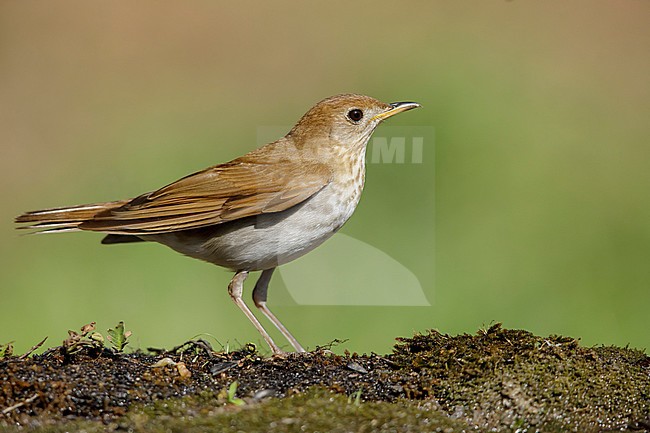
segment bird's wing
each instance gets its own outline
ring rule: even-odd
[[[156,191],[139,196],[120,207],[102,212],[79,225],[79,229],[119,234],[142,235],[157,234],[198,228],[261,214],[282,211],[302,202],[321,190],[331,179],[331,171],[323,164],[304,162],[273,161],[268,163],[260,163],[241,158],[230,162],[212,167],[181,179]]]

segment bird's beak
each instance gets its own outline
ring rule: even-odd
[[[421,107],[421,105],[417,103],[413,102],[395,102],[389,104],[391,108],[384,112],[376,115],[371,120],[378,120],[382,121],[396,114],[413,109]]]

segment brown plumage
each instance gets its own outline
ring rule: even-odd
[[[22,229],[38,229],[45,232],[80,230],[95,231],[114,234],[147,235],[200,228],[259,214],[282,211],[303,201],[318,191],[329,182],[331,175],[330,170],[324,164],[295,162],[278,158],[276,147],[285,147],[276,142],[264,148],[265,152],[252,152],[241,158],[197,172],[153,192],[141,195],[131,200],[127,200],[29,212],[16,218],[16,223],[34,223]]]
[[[254,303],[266,317],[271,320],[297,351],[303,351],[302,347],[266,306],[267,287],[275,267],[301,256],[324,242],[345,223],[356,207],[364,184],[366,144],[375,128],[381,121],[393,115],[420,106],[409,102],[386,104],[364,95],[344,94],[323,100],[306,113],[286,136],[229,162],[205,169],[154,191],[126,200],[28,212],[16,218],[16,222],[29,224],[20,228],[46,233],[84,230],[106,233],[103,243],[120,243],[140,241],[159,242],[187,255],[232,269],[236,272],[228,288],[233,300],[253,323],[275,353],[281,352],[241,298],[243,283],[249,271],[263,270],[253,292]]]

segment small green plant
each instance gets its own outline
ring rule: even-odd
[[[0,345],[0,359],[3,359],[12,355],[13,353],[13,341],[10,342],[5,344]]]
[[[84,348],[86,348],[98,350],[104,348],[104,339],[102,335],[95,331],[96,322],[90,322],[92,323],[82,326],[80,332],[70,330],[68,331],[69,337],[63,341],[62,349],[69,355],[79,352]]]
[[[361,398],[363,387],[362,385],[356,392],[348,397],[348,402],[349,404],[353,404],[356,406],[360,406],[361,402]]]
[[[128,343],[128,338],[132,335],[132,331],[124,331],[124,322],[120,321],[116,327],[108,329],[108,339],[111,343],[114,349],[118,352],[122,352]]]
[[[227,402],[229,404],[240,406],[245,404],[244,400],[240,399],[241,398],[236,397],[236,392],[238,387],[238,383],[239,382],[235,381],[229,385],[226,396]]]

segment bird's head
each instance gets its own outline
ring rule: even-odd
[[[411,102],[384,103],[371,97],[355,94],[340,94],[320,101],[305,114],[292,129],[286,137],[293,140],[297,147],[303,150],[315,150],[334,147],[357,152],[365,150],[366,145],[375,128],[384,120],[404,111],[420,107],[419,103]]]

